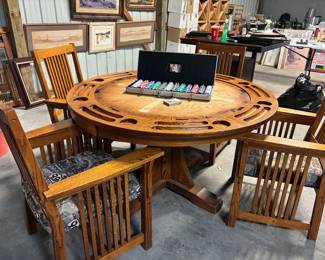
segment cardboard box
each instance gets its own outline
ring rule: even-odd
[[[183,13],[185,14],[177,13],[169,13],[168,24],[169,27],[179,28],[184,29],[189,28],[191,17],[191,15],[189,14]]]
[[[185,53],[189,53],[190,51],[189,47],[188,47],[189,45],[176,42],[168,41],[167,42],[167,47],[166,51],[169,52]]]
[[[181,13],[193,13],[193,0],[170,0],[168,6],[168,12]]]
[[[179,43],[180,42],[180,38],[185,37],[188,31],[187,29],[182,29],[178,28],[168,27],[167,38],[168,41]]]

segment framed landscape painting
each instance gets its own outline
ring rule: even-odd
[[[93,23],[89,25],[89,52],[92,53],[99,52],[110,51],[115,49],[115,23]]]
[[[102,19],[116,20],[122,18],[123,14],[123,8],[124,0],[70,0],[71,4],[71,13],[72,19],[79,19],[104,20]]]
[[[30,53],[33,50],[50,48],[51,47],[55,47],[71,43],[74,43],[78,51],[83,52],[87,51],[87,38],[87,24],[42,24],[40,25],[34,24],[32,25],[25,25],[25,31],[28,49]]]
[[[149,11],[154,11],[156,8],[156,0],[126,0],[126,5],[128,10]]]
[[[144,21],[140,22],[120,22],[116,24],[116,47],[120,48],[130,46],[135,46],[150,43],[154,41],[155,21]]]

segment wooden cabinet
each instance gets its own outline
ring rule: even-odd
[[[228,10],[228,4],[229,6],[228,0],[200,0],[199,15],[199,30],[202,31],[210,31],[212,26],[217,25],[223,27],[227,17],[226,17]]]

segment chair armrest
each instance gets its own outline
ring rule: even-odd
[[[164,156],[164,152],[158,148],[152,148],[149,147],[133,152],[109,162],[103,164],[68,178],[51,185],[49,185],[48,190],[43,193],[45,197],[50,200],[57,200],[65,198],[90,188],[114,178],[122,174],[131,172],[140,168],[146,164],[160,157]]]
[[[253,147],[259,149],[265,150],[269,150],[296,154],[306,156],[318,157],[325,158],[325,145],[323,144],[315,143],[311,142],[294,140],[286,138],[279,137],[267,135],[263,135],[254,133],[250,133],[239,138],[238,139],[248,144],[249,147]]]
[[[68,108],[68,104],[66,100],[67,99],[63,99],[51,98],[52,99],[48,99],[44,100],[44,103],[48,106],[52,108],[60,109],[64,109],[67,110]]]
[[[278,121],[282,121],[287,122],[304,125],[311,125],[315,121],[316,115],[317,114],[313,113],[297,110],[287,108],[279,107],[277,112],[276,113],[272,118],[273,120]]]
[[[69,120],[65,120],[49,125],[30,131],[26,133],[27,138],[31,144],[31,145],[33,149],[39,147],[47,145],[53,143],[61,141],[69,137],[77,136],[80,132],[76,126],[71,119],[67,119]]]

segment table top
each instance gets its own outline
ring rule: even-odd
[[[250,39],[248,39],[248,37],[237,36],[239,37],[230,37],[237,40],[238,42],[229,42],[214,41],[209,38],[205,36],[187,36],[182,38],[181,39],[181,43],[188,44],[196,44],[199,42],[204,43],[217,44],[228,45],[241,46],[245,46],[247,49],[247,51],[256,52],[263,52],[279,48],[288,45],[289,41],[282,39],[262,37],[263,38],[255,37],[250,37]]]
[[[126,87],[136,79],[136,72],[127,72],[105,76],[96,77],[78,84],[71,89],[67,97],[70,111],[74,120],[87,131],[115,140],[156,146],[177,147],[199,144],[212,143],[231,138],[251,131],[266,121],[277,111],[278,105],[277,99],[270,93],[254,83],[228,76],[218,75],[213,91],[211,101],[182,100],[182,104],[170,107],[163,104],[163,99],[157,97],[131,94],[125,93]]]

